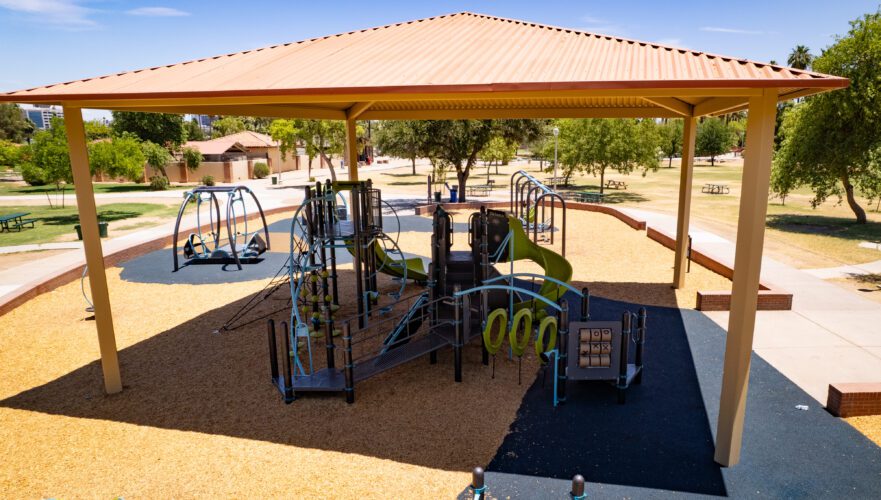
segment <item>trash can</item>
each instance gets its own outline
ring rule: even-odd
[[[442,202],[442,192],[438,191],[434,193],[434,198],[435,202],[440,203]]]
[[[98,223],[99,231],[99,238],[108,238],[108,223],[99,221]],[[78,224],[74,226],[79,240],[83,240],[81,225]]]
[[[456,187],[450,187],[450,202],[455,204],[458,200],[458,188]]]
[[[278,184],[278,180],[277,176],[272,176],[271,179],[271,183],[272,185],[276,185]]]

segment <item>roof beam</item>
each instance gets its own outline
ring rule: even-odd
[[[632,89],[560,90],[533,91],[452,92],[412,93],[336,93],[333,88],[320,93],[288,95],[197,96],[193,97],[154,97],[150,98],[134,96],[55,96],[51,99],[45,98],[30,99],[24,95],[18,96],[0,95],[0,101],[28,103],[63,103],[81,108],[104,109],[123,106],[132,107],[235,105],[275,105],[288,104],[315,105],[333,103],[413,101],[519,99],[630,97],[747,97],[761,94],[761,89],[753,88],[703,89],[696,88],[664,89]]]
[[[467,119],[529,119],[552,118],[675,118],[681,115],[664,108],[642,107],[612,107],[602,108],[598,107],[590,108],[494,108],[472,109],[433,109],[411,110],[368,110],[361,115],[361,119],[366,120],[444,120]]]
[[[688,103],[674,97],[644,97],[643,100],[674,112],[684,117],[692,117],[694,110],[694,106]]]
[[[700,116],[723,113],[745,105],[747,104],[747,100],[742,98],[734,97],[718,97],[708,99],[694,106],[694,116]]]
[[[347,114],[342,110],[326,108],[303,106],[275,105],[235,105],[221,106],[217,105],[187,106],[110,106],[102,109],[125,111],[186,114],[202,114],[240,116],[255,116],[273,118],[292,118],[344,120]]]
[[[351,120],[357,119],[360,115],[364,113],[368,108],[374,104],[374,101],[370,101],[366,102],[360,102],[356,103],[346,110],[346,119]]]

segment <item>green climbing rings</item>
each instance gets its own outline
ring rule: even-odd
[[[504,336],[507,325],[507,310],[500,308],[492,311],[487,318],[485,328],[483,333],[484,345],[486,349],[490,354],[495,355],[501,347],[504,340]],[[497,338],[493,338],[492,333],[493,327],[498,319],[499,322]]]
[[[533,319],[531,310],[524,308],[516,312],[513,318],[511,328],[509,332],[509,340],[513,354],[519,357],[523,355],[531,337]],[[522,337],[517,337],[520,331],[521,321],[523,324],[523,333]]]
[[[558,327],[557,318],[553,316],[546,316],[541,322],[539,326],[537,339],[534,346],[536,355],[538,356],[542,363],[544,363],[541,357],[543,353],[554,349],[556,346]],[[547,345],[544,344],[546,331],[548,336]]]

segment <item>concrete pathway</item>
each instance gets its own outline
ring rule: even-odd
[[[757,316],[753,350],[821,403],[825,405],[829,383],[844,382],[881,382],[881,304],[871,301],[843,288],[824,281],[812,273],[797,269],[766,256],[763,260],[762,276],[764,280],[794,293],[792,311],[759,311]],[[691,232],[694,246],[724,262],[734,262],[735,244],[693,224]],[[674,216],[625,207],[624,212],[646,221],[648,225],[675,235],[676,221]],[[706,312],[707,316],[727,330],[729,312]]]
[[[803,271],[823,280],[824,279],[845,278],[856,275],[876,274],[881,272],[881,260],[871,262],[857,265],[847,265],[828,268],[808,269]]]
[[[78,241],[74,242],[60,242],[52,243],[32,244],[5,246],[0,247],[0,254],[7,254],[46,250],[61,250],[82,248],[82,242]]]

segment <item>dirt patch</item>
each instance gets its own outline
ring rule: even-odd
[[[881,415],[875,415],[873,416],[869,416],[851,417],[844,420],[850,424],[872,441],[879,446],[881,446]]]

